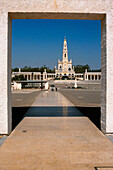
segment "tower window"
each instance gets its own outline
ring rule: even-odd
[[[66,53],[65,56],[66,58]]]

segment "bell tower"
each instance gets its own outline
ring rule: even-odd
[[[75,73],[75,72],[72,67],[72,62],[71,58],[69,62],[68,59],[68,52],[66,38],[65,36],[63,44],[62,60],[63,61],[58,60],[58,71],[56,68],[55,72],[56,76],[62,78],[64,76],[68,76],[70,78],[74,77]]]
[[[63,63],[65,62],[68,62],[68,53],[67,46],[66,37],[64,38],[63,51],[63,61],[62,59]]]

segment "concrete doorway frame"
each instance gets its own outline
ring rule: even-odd
[[[1,87],[0,94],[0,99],[4,99],[0,101],[0,134],[8,134],[11,132],[12,126],[12,122],[11,101],[11,51],[12,41],[11,43],[12,35],[12,19],[80,19],[101,20],[101,71],[102,75],[101,82],[102,87],[101,94],[101,129],[103,133],[113,133],[113,118],[112,114],[113,106],[113,102],[110,100],[108,100],[109,95],[111,100],[113,95],[113,94],[110,88],[113,81],[108,75],[110,72],[109,68],[110,64],[111,52],[110,53],[111,47],[109,46],[111,41],[110,36],[111,35],[109,35],[111,31],[106,23],[107,22],[106,13],[101,14],[99,13],[77,13],[71,12],[73,13],[63,12],[20,12],[16,11],[18,12],[9,12],[4,14],[0,19],[0,43],[1,45],[0,50],[2,51],[1,56],[0,56],[2,60],[0,62],[0,74],[1,78],[0,83]],[[2,70],[3,68],[4,66],[4,71]]]

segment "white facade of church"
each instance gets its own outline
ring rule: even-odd
[[[55,68],[55,77],[58,77],[63,78],[61,77],[66,76],[70,78],[74,78],[75,76],[75,72],[73,67],[72,66],[72,62],[71,58],[69,62],[68,57],[68,52],[66,39],[64,39],[63,48],[62,61],[58,60],[58,69]]]

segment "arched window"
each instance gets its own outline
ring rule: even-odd
[[[66,53],[65,56],[66,58]]]
[[[62,66],[60,64],[60,70],[62,70]]]

